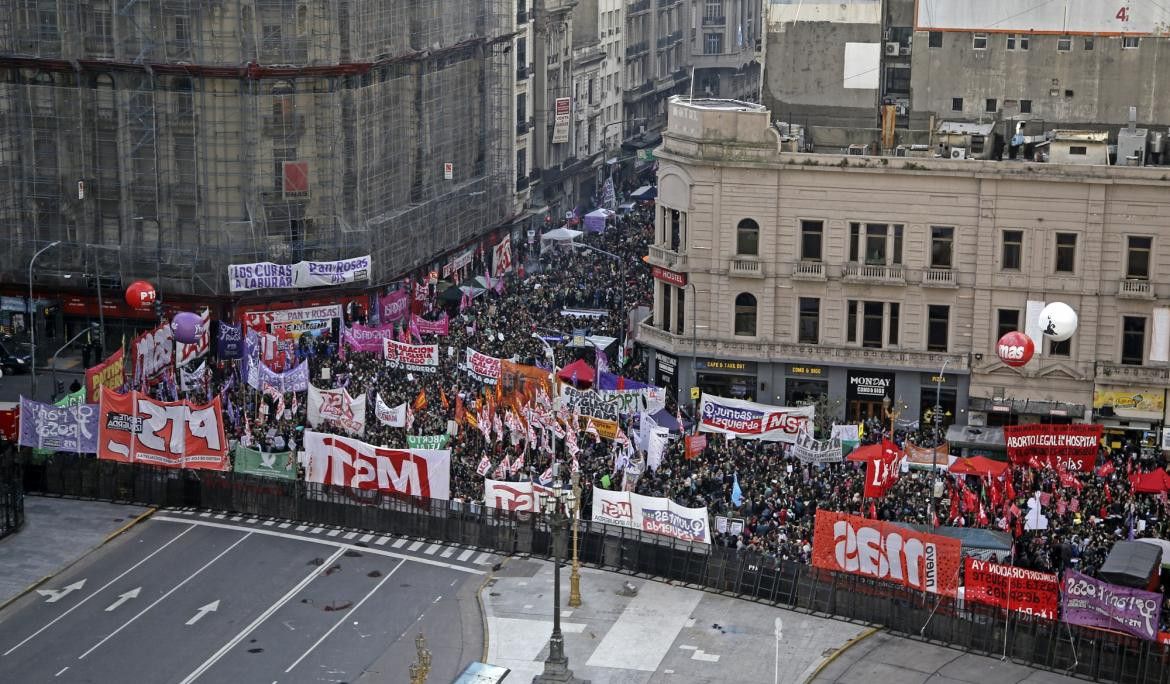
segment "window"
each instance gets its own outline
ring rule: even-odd
[[[685,300],[686,288],[673,288],[676,295],[676,311],[675,334],[680,336],[684,334],[685,326],[684,317],[686,309],[685,304]]]
[[[1093,51],[1095,46],[1094,45],[1094,37],[1084,37],[1084,51]]]
[[[936,269],[948,269],[952,268],[954,228],[931,226],[931,260],[930,267]]]
[[[1015,34],[1006,34],[1006,50],[1016,50],[1017,35]]]
[[[517,149],[516,156],[516,174],[518,181],[522,181],[526,179],[527,175],[526,152],[527,152],[526,148]]]
[[[860,239],[860,223],[850,223],[850,249],[849,262],[857,262],[859,259],[858,247]]]
[[[704,8],[704,18],[711,21],[704,21],[704,24],[713,23],[722,23],[725,16],[723,4],[723,0],[706,0]]]
[[[1023,261],[1024,249],[1024,234],[1023,230],[1004,230],[1004,251],[1002,263],[998,266],[1006,271],[1016,271],[1020,270],[1020,262]]]
[[[856,327],[858,312],[858,300],[848,300],[847,307],[846,332],[846,341],[851,343],[856,342],[857,336],[857,331]]]
[[[735,300],[735,309],[734,334],[738,336],[756,336],[756,298],[752,295],[748,293],[740,293]]]
[[[748,256],[758,256],[759,226],[754,220],[748,218],[740,221],[737,227],[736,254]]]
[[[850,261],[855,263],[862,261],[867,265],[883,266],[890,265],[898,265],[902,263],[903,240],[903,225],[892,225],[892,246],[890,240],[891,227],[887,224],[864,224],[864,236],[862,229],[863,224],[854,221],[850,226]]]
[[[1024,114],[1028,114],[1032,112],[1032,100],[1023,99],[1019,101],[1019,109],[1020,113]]]
[[[951,106],[953,111],[959,112],[963,111],[964,102],[962,97],[953,97]]]
[[[683,251],[686,239],[686,213],[681,211],[662,206],[662,222],[663,234],[661,242],[668,250]]]
[[[1147,280],[1149,276],[1149,272],[1152,242],[1152,238],[1143,236],[1127,236],[1127,256],[1126,277],[1130,279]]]
[[[1030,41],[1030,37],[1027,35],[1021,35],[1019,42],[1019,49],[1025,51],[1029,49]]]
[[[865,263],[869,265],[885,265],[887,260],[887,255],[886,251],[887,243],[887,226],[875,224],[866,224],[866,230],[865,253]]]
[[[949,306],[943,305],[928,305],[927,350],[947,352],[948,348],[949,326]]]
[[[997,99],[993,98],[986,98],[985,101],[985,113],[994,113],[998,111],[998,106]]]
[[[1061,52],[1066,52],[1071,51],[1072,37],[1068,35],[1063,35],[1058,38],[1057,46],[1057,50]]]
[[[520,93],[516,95],[516,114],[517,124],[520,125],[526,124],[527,118],[527,93]]]
[[[1134,49],[1139,48],[1140,38],[1136,36],[1122,36],[1122,49]]]
[[[985,50],[988,46],[988,33],[974,33],[972,47],[976,50]]]
[[[723,34],[718,32],[712,32],[704,34],[704,54],[718,54],[722,53],[722,44]]]
[[[928,48],[941,48],[943,44],[943,33],[940,31],[931,31],[928,35]]]
[[[798,343],[818,344],[819,339],[819,306],[820,300],[816,298],[799,298],[798,331]]]
[[[823,221],[805,220],[801,220],[801,259],[808,261],[821,261],[822,257]]]
[[[882,348],[884,320],[884,302],[863,302],[862,346],[868,348]]]
[[[1128,365],[1142,365],[1145,349],[1146,318],[1137,316],[1122,316],[1122,327],[1123,335],[1122,340],[1121,363]]]
[[[1019,330],[1020,314],[1020,310],[1010,309],[997,309],[997,316],[996,341],[1007,333]]]
[[[899,303],[889,303],[889,326],[887,339],[890,345],[897,345],[899,340],[900,307]]]
[[[1073,273],[1075,270],[1077,235],[1072,233],[1056,233],[1055,273]]]
[[[1072,155],[1083,156],[1087,154],[1087,146],[1070,146],[1069,150],[1069,154]]]
[[[1048,349],[1048,355],[1052,357],[1058,357],[1067,358],[1071,356],[1071,338],[1070,340],[1060,341],[1060,342],[1049,340]]]

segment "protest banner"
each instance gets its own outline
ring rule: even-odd
[[[356,439],[307,430],[304,435],[304,451],[307,459],[306,478],[308,482],[326,484],[407,496],[445,500],[450,498],[450,450],[394,449],[374,446]]]
[[[245,264],[232,264],[228,266],[229,290],[234,293],[262,289],[284,289],[346,284],[370,279],[371,257],[367,255],[350,259],[324,262],[312,261],[302,261],[291,264],[278,264],[270,262],[261,262]]]
[[[406,412],[407,406],[406,401],[395,407],[389,407],[382,399],[380,393],[376,395],[375,409],[376,415],[379,422],[390,427],[405,427],[406,423]]]
[[[1112,584],[1072,570],[1065,570],[1063,576],[1063,593],[1062,614],[1065,621],[1072,624],[1120,631],[1143,639],[1154,640],[1158,637],[1162,604],[1162,594]]]
[[[87,402],[96,403],[100,400],[100,391],[103,386],[113,390],[120,389],[125,382],[124,353],[122,349],[118,349],[100,364],[86,370],[85,375],[85,389]]]
[[[234,472],[292,480],[296,480],[296,462],[294,452],[265,452],[238,445],[234,451],[234,463],[233,468]]]
[[[958,539],[920,532],[890,523],[847,514],[818,509],[815,518],[813,566],[827,570],[856,574],[897,583],[911,589],[955,597],[958,588],[961,544]]]
[[[1016,466],[1034,463],[1064,471],[1091,472],[1094,467],[1104,426],[1097,424],[1027,424],[1004,427],[1008,457]]]
[[[779,407],[740,400],[718,397],[703,393],[701,397],[699,431],[726,434],[738,438],[795,443],[798,435],[802,429],[812,430],[815,410],[814,406],[794,407]]]
[[[450,441],[451,435],[445,434],[427,435],[407,435],[407,443],[409,448],[416,449],[428,449],[435,450],[447,448]]]
[[[164,323],[153,330],[145,332],[134,339],[131,344],[134,358],[134,378],[140,382],[146,382],[166,368],[172,363],[174,348],[173,334],[169,324]]]
[[[688,435],[684,437],[685,453],[685,459],[689,460],[701,455],[707,444],[707,435]]]
[[[189,402],[161,402],[137,392],[122,394],[103,388],[100,403],[98,455],[99,459],[183,468],[221,470],[227,469],[228,461],[220,401],[218,397],[208,404],[193,404]]]
[[[342,330],[342,343],[338,354],[344,359],[348,350],[363,352],[375,352],[382,351],[384,342],[388,340],[393,340],[395,331],[393,324],[383,324],[379,326],[366,326],[356,323],[351,327]]]
[[[1060,581],[1057,575],[1029,570],[1022,568],[966,557],[964,574],[965,600],[986,604],[1056,621],[1059,599]]]
[[[238,359],[242,357],[244,352],[243,341],[243,325],[220,321],[218,328],[216,357],[222,360]]]
[[[936,447],[920,447],[905,439],[903,446],[904,451],[909,467],[919,469],[924,468],[929,469],[933,467],[944,470],[954,461],[949,452],[950,445],[944,442]]]
[[[196,369],[189,371],[185,368],[180,368],[180,389],[185,392],[206,391],[209,379],[209,374],[206,362],[201,362]]]
[[[492,269],[491,274],[493,279],[501,278],[505,273],[512,271],[512,257],[511,240],[510,235],[505,235],[499,242],[492,247]]]
[[[837,438],[831,438],[827,440],[815,440],[808,430],[802,430],[798,435],[791,452],[795,456],[803,463],[835,463],[843,460],[843,453],[841,440]]]
[[[488,479],[484,479],[484,502],[486,506],[503,510],[534,513],[540,512],[540,498],[554,493],[555,489],[532,482],[510,482]]]
[[[417,315],[413,316],[412,321],[415,328],[420,335],[425,334],[434,334],[444,336],[449,334],[449,317],[445,312],[440,319],[435,321],[429,321]]]
[[[22,396],[20,400],[19,425],[19,445],[45,450],[81,453],[97,453],[99,407],[95,404],[78,404],[62,406],[46,404],[30,400]]]
[[[387,367],[391,368],[423,373],[436,373],[438,369],[438,345],[413,345],[388,339],[383,342],[383,351]]]
[[[342,306],[337,304],[319,306],[247,312],[244,316],[245,327],[259,331],[273,332],[272,326],[281,326],[289,324],[304,323],[316,321],[324,321],[328,323],[342,318]]]
[[[711,544],[707,508],[688,508],[681,506],[666,498],[644,496],[633,493],[594,489],[592,515],[593,521],[635,529],[658,535],[670,537],[684,541]]]
[[[410,305],[410,295],[408,291],[403,289],[395,291],[379,298],[380,322],[383,326],[395,323],[403,318],[409,313]]]
[[[307,419],[310,426],[317,427],[323,422],[328,422],[356,435],[362,434],[365,428],[366,412],[366,394],[361,394],[355,400],[346,389],[319,389],[310,384],[308,388],[308,408]]]
[[[485,355],[467,346],[465,350],[467,360],[462,365],[464,370],[475,379],[485,384],[494,385],[499,382],[501,375],[501,359]]]
[[[737,535],[742,534],[744,527],[746,521],[742,518],[730,518],[726,516],[721,516],[717,515],[715,518],[715,528],[717,532],[725,534]]]

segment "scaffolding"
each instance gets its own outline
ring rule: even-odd
[[[386,282],[507,221],[511,210],[512,35],[514,18],[510,0],[10,0],[0,5],[0,243],[0,283],[23,283],[30,255],[53,240],[63,243],[37,260],[37,272],[153,280],[163,292],[218,296],[228,295],[227,265],[260,261],[336,260],[372,253],[374,283]]]

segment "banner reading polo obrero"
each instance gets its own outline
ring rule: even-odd
[[[124,351],[120,348],[101,363],[85,371],[85,384],[86,400],[91,403],[97,403],[100,399],[100,391],[102,387],[118,390],[125,382]]]
[[[685,541],[710,544],[710,539],[707,508],[689,508],[678,505],[669,499],[594,488],[592,515],[593,521],[640,530]]]
[[[367,255],[346,260],[322,262],[303,261],[292,264],[278,264],[267,262],[228,265],[229,286],[232,292],[250,291],[260,289],[284,289],[346,284],[370,279],[371,257]]]
[[[817,509],[815,521],[813,563],[815,567],[837,572],[846,572],[898,583],[912,589],[955,597],[958,585],[961,543],[958,539],[919,532],[889,523],[847,514]]]
[[[309,430],[304,433],[304,451],[307,457],[306,481],[423,498],[447,500],[450,495],[450,450],[394,449],[373,446],[356,439],[326,434]]]
[[[308,413],[307,418],[310,426],[317,427],[323,422],[329,422],[353,434],[362,434],[365,428],[366,410],[366,394],[361,394],[356,400],[344,389],[331,389],[321,390],[310,384],[308,388]]]
[[[539,511],[539,497],[548,496],[554,492],[553,488],[545,487],[533,482],[510,482],[484,479],[484,502],[486,506],[503,510],[534,513]]]
[[[814,406],[794,407],[780,407],[709,395],[704,392],[700,407],[700,431],[733,435],[737,438],[796,443],[798,433],[803,429],[811,430],[815,411]]]
[[[436,373],[438,369],[438,345],[413,345],[387,339],[382,345],[387,367],[397,369],[403,369],[414,372],[427,373]]]
[[[105,460],[197,469],[225,470],[228,466],[227,445],[224,435],[220,400],[217,396],[211,403],[198,405],[187,402],[160,402],[137,392],[122,394],[102,388],[99,421],[98,457]]]
[[[466,351],[466,361],[463,367],[472,377],[486,384],[493,385],[498,384],[501,374],[501,359],[485,355],[467,346]]]
[[[1089,472],[1095,467],[1099,444],[1103,431],[1103,426],[1098,424],[1071,424],[1067,425],[1030,424],[1004,427],[1008,455],[1013,464],[1022,465],[1034,461],[1058,470]]]

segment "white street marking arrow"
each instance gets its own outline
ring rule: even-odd
[[[199,608],[196,614],[185,623],[187,625],[192,625],[199,621],[202,617],[208,613],[217,611],[219,604],[219,600],[216,600]]]
[[[45,602],[50,603],[54,603],[74,591],[82,589],[85,584],[86,580],[82,579],[59,590],[45,589],[40,589],[36,590],[38,594],[47,597]]]
[[[105,609],[106,612],[110,612],[116,609],[130,599],[138,597],[142,587],[138,587],[120,595],[118,599]]]

